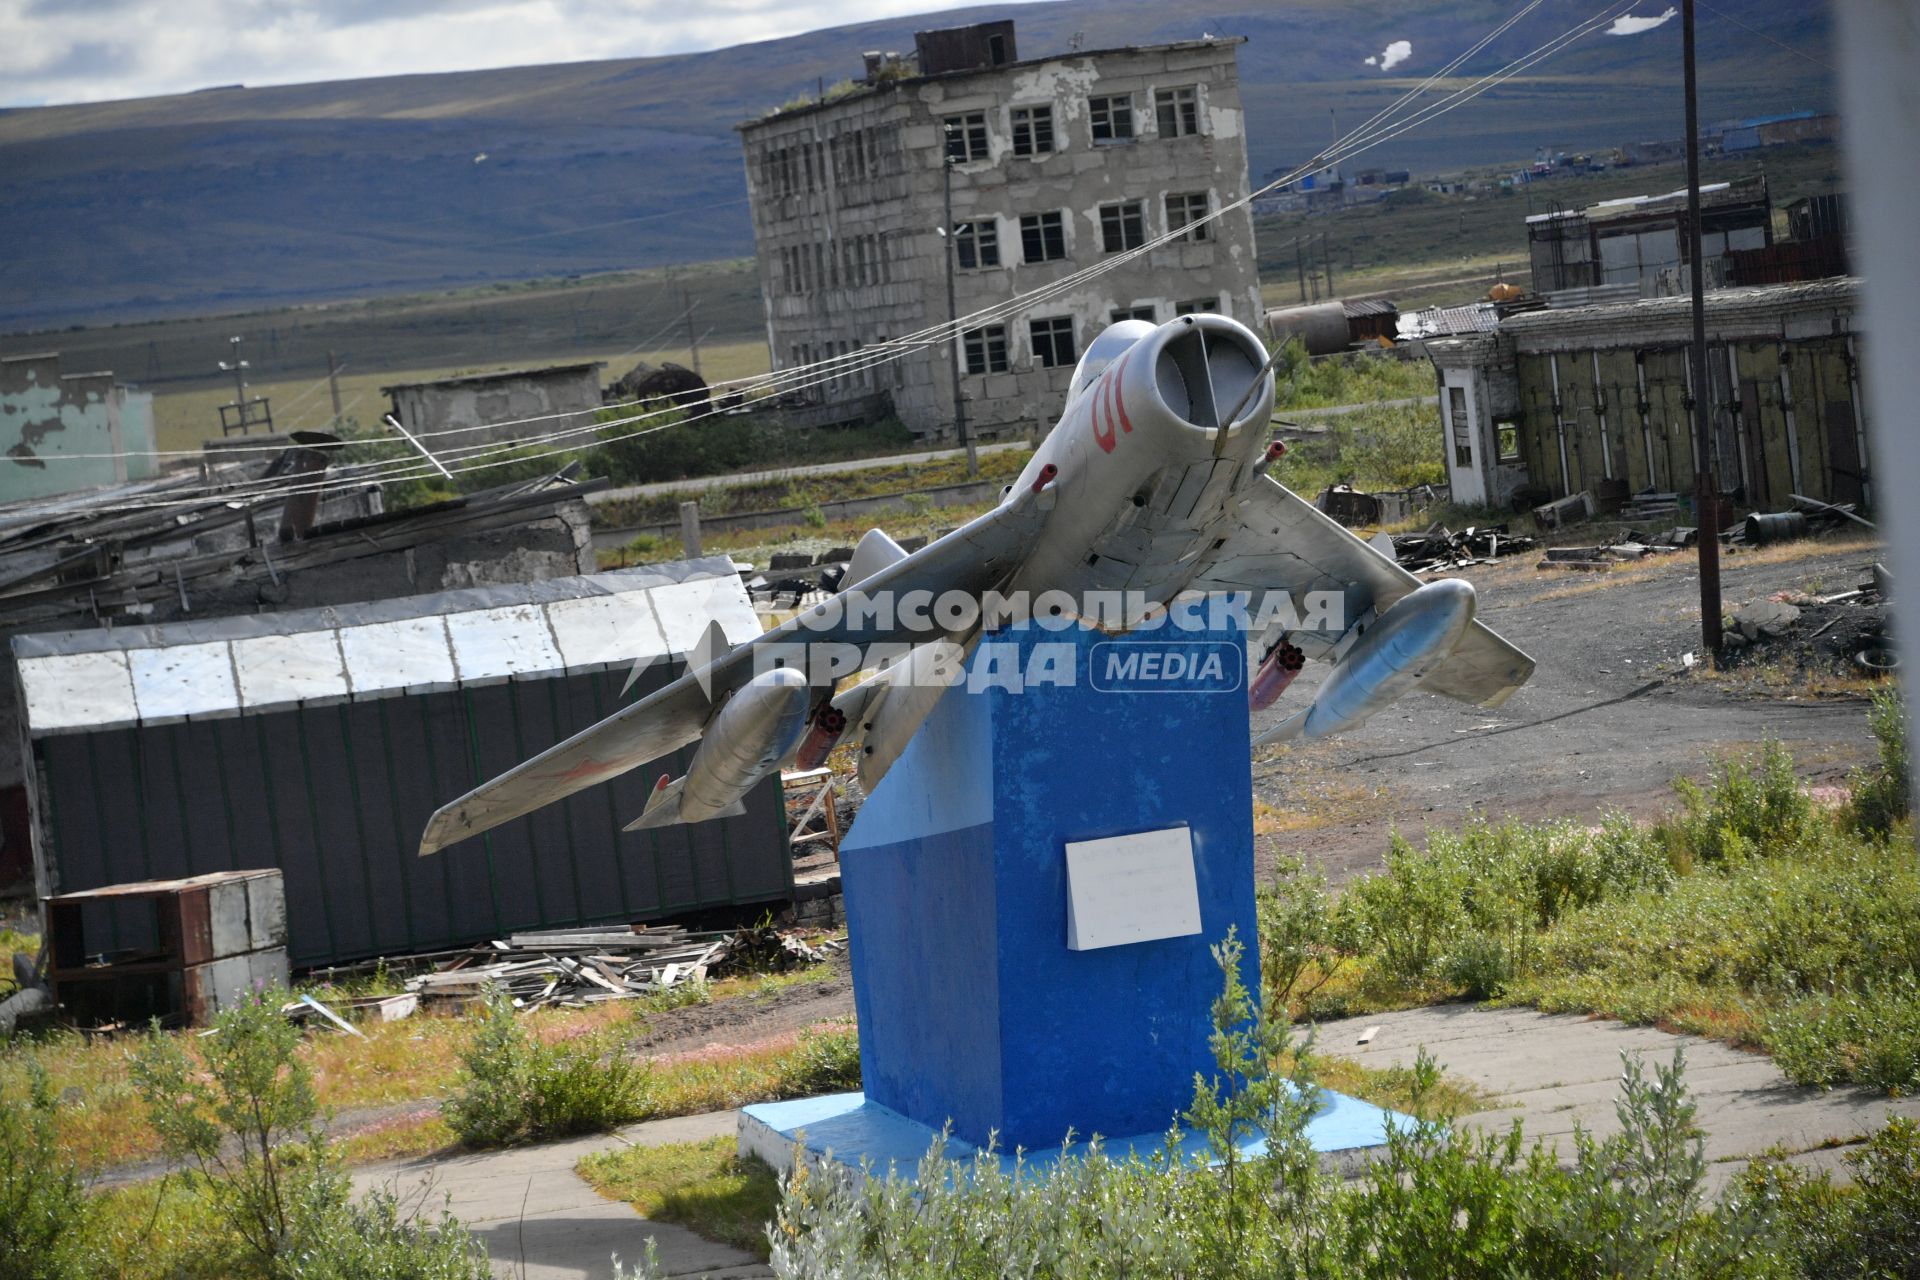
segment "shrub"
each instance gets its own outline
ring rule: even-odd
[[[346,1193],[325,1152],[309,1070],[297,1053],[302,1033],[279,1012],[284,993],[270,992],[221,1013],[210,1036],[197,1039],[200,1061],[196,1063],[179,1037],[153,1029],[134,1056],[132,1076],[168,1159],[188,1163],[206,1178],[206,1192],[261,1270],[271,1272],[286,1258],[316,1244],[310,1234],[315,1219]]]
[[[392,1190],[377,1187],[356,1204],[343,1201],[327,1208],[325,1240],[291,1262],[287,1280],[490,1280],[492,1273],[485,1250],[467,1230],[445,1212],[433,1219],[405,1209]]]
[[[57,1139],[56,1120],[57,1105],[47,1075],[37,1062],[28,1064],[28,1089],[24,1097],[0,1093],[0,1275],[19,1280],[81,1280],[102,1273],[90,1243],[94,1219],[93,1208],[72,1161],[62,1155]]]
[[[133,1057],[133,1077],[168,1157],[193,1167],[187,1185],[192,1198],[208,1203],[236,1243],[238,1256],[217,1266],[221,1272],[267,1280],[484,1280],[488,1273],[484,1251],[456,1221],[444,1214],[434,1221],[400,1213],[393,1197],[376,1194],[364,1205],[353,1204],[348,1178],[320,1129],[309,1070],[298,1054],[302,1033],[280,1014],[285,993],[270,991],[218,1016],[209,1036],[195,1039],[200,1055],[197,1063],[179,1037],[154,1030]],[[203,1255],[226,1247],[202,1234],[192,1243]]]
[[[510,999],[496,991],[482,1005],[474,1035],[462,1057],[462,1072],[441,1111],[450,1128],[469,1146],[484,1147],[609,1129],[644,1118],[650,1111],[650,1074],[647,1068],[589,1042],[551,1047],[533,1040],[521,1026]]]
[[[1734,1193],[1716,1204],[1703,1195],[1707,1165],[1679,1057],[1649,1075],[1631,1058],[1624,1059],[1617,1134],[1604,1140],[1576,1132],[1571,1166],[1563,1169],[1545,1145],[1527,1146],[1517,1125],[1504,1134],[1473,1134],[1434,1120],[1392,1125],[1385,1154],[1352,1184],[1325,1173],[1303,1136],[1313,1086],[1272,1070],[1283,1053],[1298,1063],[1287,1029],[1255,1009],[1240,979],[1238,945],[1231,937],[1217,951],[1224,987],[1214,1006],[1214,1074],[1197,1084],[1189,1121],[1202,1127],[1211,1164],[1181,1156],[1177,1129],[1159,1150],[1115,1155],[1095,1141],[1040,1164],[987,1152],[951,1161],[940,1139],[910,1176],[824,1175],[802,1163],[782,1182],[780,1207],[768,1231],[773,1271],[787,1280],[863,1276],[905,1280],[1044,1276],[1048,1278],[1310,1276],[1331,1280],[1402,1280],[1406,1277],[1741,1277],[1912,1276],[1920,1223],[1920,1134],[1909,1120],[1889,1125],[1854,1162],[1859,1191],[1843,1193],[1788,1166],[1759,1166]],[[1416,1093],[1437,1086],[1439,1073],[1424,1052],[1413,1071]],[[1267,1133],[1265,1153],[1248,1157],[1239,1143],[1256,1124]],[[659,1274],[651,1255],[625,1277]]]
[[[791,1095],[799,1097],[858,1089],[861,1082],[860,1060],[857,1034],[853,1026],[828,1026],[803,1029],[794,1052],[786,1062],[781,1087]]]
[[[1875,693],[1868,722],[1876,740],[1879,758],[1874,768],[1856,773],[1847,814],[1856,831],[1872,836],[1887,836],[1910,815],[1910,761],[1907,745],[1905,712],[1899,689],[1890,686]]]
[[[1790,756],[1777,740],[1766,740],[1758,763],[1735,757],[1723,762],[1711,786],[1705,789],[1683,777],[1673,784],[1682,801],[1682,813],[1657,827],[1676,867],[1684,871],[1696,862],[1732,862],[1748,856],[1774,854],[1805,842],[1816,820],[1813,804],[1800,785]]]

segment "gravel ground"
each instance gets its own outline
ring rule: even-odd
[[[1836,784],[1873,755],[1864,697],[1818,697],[1772,690],[1750,678],[1713,677],[1682,666],[1681,655],[1699,649],[1698,578],[1690,552],[1605,576],[1536,569],[1527,555],[1465,571],[1480,590],[1480,617],[1534,657],[1539,666],[1531,682],[1499,709],[1485,712],[1431,695],[1412,695],[1350,735],[1261,754],[1254,767],[1256,797],[1279,808],[1294,829],[1258,838],[1258,875],[1269,877],[1276,855],[1288,854],[1321,864],[1335,883],[1380,865],[1391,831],[1418,841],[1429,828],[1457,829],[1470,816],[1595,820],[1610,809],[1645,818],[1670,808],[1675,775],[1704,776],[1716,754],[1752,747],[1771,736],[1784,744],[1814,784]],[[1749,555],[1730,555],[1723,565],[1723,599],[1729,607],[1790,589],[1838,591],[1863,579],[1875,553],[1856,544],[1835,551],[1806,543],[1787,564]],[[1257,729],[1304,704],[1325,667],[1311,667],[1273,709],[1257,717]]]

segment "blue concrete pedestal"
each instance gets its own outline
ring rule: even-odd
[[[1152,1149],[1192,1100],[1195,1073],[1211,1077],[1211,1005],[1223,981],[1210,949],[1235,929],[1244,946],[1242,980],[1258,991],[1245,643],[1238,630],[1161,632],[1114,637],[1075,626],[1056,631],[1028,625],[986,635],[970,660],[967,679],[950,689],[861,810],[839,851],[859,1028],[864,1093],[749,1109],[741,1125],[762,1145],[790,1142],[797,1132],[847,1163],[919,1160],[933,1133],[950,1125],[956,1153],[994,1141],[1001,1150],[1057,1151],[1066,1135],[1126,1137]],[[1068,845],[1147,832],[1183,832],[1192,844],[1191,888],[1142,895],[1127,907],[1144,931],[1197,926],[1197,931],[1083,950],[1070,946]],[[1379,1145],[1385,1114],[1350,1099],[1332,1099],[1320,1137],[1359,1148]],[[1115,883],[1081,864],[1081,941],[1116,917],[1086,910],[1086,893]]]

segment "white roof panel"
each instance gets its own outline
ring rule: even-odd
[[[532,603],[448,615],[445,619],[459,678],[463,684],[488,683],[517,675],[550,672],[562,669],[565,665],[553,643],[543,608]]]
[[[90,729],[122,727],[136,723],[138,716],[126,653],[117,651],[51,656],[20,666],[27,721],[35,735]]]
[[[235,715],[239,706],[229,643],[219,641],[127,651],[135,699],[140,720],[149,723],[165,723],[193,716]]]
[[[585,669],[603,666],[626,666],[641,657],[656,657],[666,654],[665,641],[649,591],[630,591],[617,594],[556,601],[545,606],[550,627],[568,669]]]
[[[691,652],[705,631],[710,620],[718,620],[727,639],[736,645],[760,635],[763,629],[744,590],[737,578],[710,578],[656,587],[651,593],[669,652],[679,657]]]
[[[290,634],[257,636],[232,641],[233,662],[238,676],[241,705],[251,711],[306,702],[346,699],[349,691],[336,632],[328,630]]]
[[[25,721],[34,736],[287,708],[295,705],[416,693],[525,676],[625,667],[640,657],[685,656],[714,619],[733,644],[751,640],[763,630],[732,562],[718,558],[527,584],[482,587],[318,609],[100,630],[24,634],[10,639],[25,694]]]
[[[338,634],[351,691],[356,698],[377,697],[405,692],[424,692],[457,686],[458,678],[444,616],[429,616],[340,628]]]

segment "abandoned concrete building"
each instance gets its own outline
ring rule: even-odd
[[[380,393],[391,398],[393,415],[432,452],[453,454],[476,445],[547,435],[589,423],[603,404],[599,373],[605,362],[583,362],[537,368],[502,370],[382,387]]]
[[[775,371],[855,352],[947,321],[947,254],[953,255],[956,314],[963,317],[1067,277],[1187,226],[1187,234],[1015,315],[966,330],[957,358],[947,342],[806,389],[816,399],[853,408],[885,392],[903,423],[922,437],[951,436],[956,378],[976,434],[988,436],[1044,431],[1056,417],[1079,353],[1108,323],[1137,316],[1163,322],[1193,311],[1219,311],[1255,325],[1261,315],[1250,213],[1243,207],[1210,222],[1199,221],[1247,193],[1248,176],[1234,39],[1213,39],[1019,60],[1011,21],[918,34],[913,62],[870,53],[866,78],[847,92],[742,125],[742,134],[772,362]],[[953,234],[942,235],[950,175]]]
[[[1572,290],[1606,291],[1591,300],[1618,300],[1605,295],[1644,296],[1686,292],[1689,287],[1683,248],[1688,239],[1687,193],[1683,190],[1661,195],[1615,199],[1578,210],[1533,215],[1526,220],[1534,291],[1543,295]],[[1734,182],[1711,184],[1701,188],[1701,233],[1709,288],[1727,282],[1726,261],[1730,254],[1766,248],[1772,244],[1770,197],[1763,175]]]
[[[1690,300],[1683,295],[1506,315],[1492,331],[1427,340],[1442,406],[1445,455],[1455,501],[1503,506],[1610,488],[1620,495],[1650,490],[1692,495],[1697,464],[1689,412]],[[1855,325],[1860,281],[1844,277],[1797,284],[1711,291],[1706,296],[1708,396],[1718,487],[1744,509],[1780,510],[1797,494],[1824,501],[1862,503],[1872,499]]]
[[[110,372],[62,373],[58,352],[0,358],[0,482],[0,502],[49,496],[156,475],[152,394],[118,384]]]

